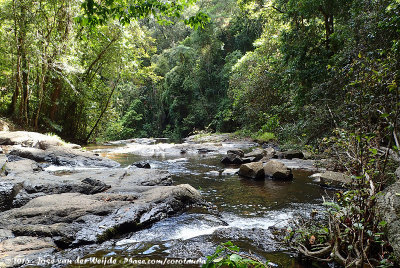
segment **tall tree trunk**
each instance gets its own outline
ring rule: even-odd
[[[25,49],[23,47],[22,52],[21,58],[22,66],[22,103],[21,101],[22,107],[22,114],[23,120],[26,125],[28,125],[29,121],[28,114],[29,94],[29,79],[28,81],[29,75],[29,70],[28,61]]]
[[[45,79],[47,72],[47,64],[44,58],[44,62],[42,64],[42,72],[40,77],[39,86],[39,90],[38,95],[39,101],[37,110],[34,123],[34,126],[37,130],[38,128],[38,123],[40,115],[43,99],[45,88]]]
[[[329,50],[330,48],[330,37],[334,32],[334,18],[333,14],[330,14],[329,11],[327,12],[324,10],[322,6],[321,7],[320,5],[319,10],[322,14],[324,18],[325,32],[325,41],[326,49]]]
[[[88,135],[85,140],[85,142],[86,144],[89,140],[94,131],[97,127],[104,114],[108,108],[111,98],[119,81],[120,77],[118,77],[116,82],[113,83],[113,87],[109,96],[107,100],[106,104],[99,117],[92,129]]]
[[[20,46],[18,34],[18,20],[16,14],[16,10],[15,1],[13,1],[13,6],[12,4],[13,12],[14,26],[15,46],[17,47],[16,52],[16,63],[15,84],[15,90],[13,94],[11,103],[9,107],[9,115],[12,116],[15,114],[15,110],[16,108],[17,102],[20,92],[20,54],[21,56],[20,50]]]
[[[17,21],[18,31],[18,45],[17,43],[18,54],[20,58],[20,62],[19,69],[17,72],[20,84],[19,88],[22,89],[21,95],[20,110],[20,120],[27,125],[28,123],[28,110],[29,88],[28,82],[29,74],[29,67],[25,44],[26,38],[26,28],[27,24],[26,17],[26,9],[21,2],[19,7],[20,11],[20,15],[19,19],[15,14],[15,18]],[[15,6],[15,0],[14,2],[14,8]]]

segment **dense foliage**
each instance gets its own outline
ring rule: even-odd
[[[66,138],[84,141],[88,138],[117,139],[144,136],[166,136],[177,140],[197,130],[224,131],[240,131],[246,134],[254,134],[295,144],[313,144],[337,128],[352,129],[357,121],[355,101],[363,101],[370,123],[377,128],[385,129],[385,122],[376,120],[382,114],[393,117],[398,104],[395,90],[389,91],[389,86],[397,89],[399,64],[399,4],[396,0],[330,1],[304,0],[300,1],[282,0],[268,1],[231,0],[217,1],[210,0],[179,2],[171,5],[156,1],[138,1],[134,7],[125,5],[124,1],[97,2],[93,1],[25,1],[2,0],[0,4],[1,12],[0,44],[1,70],[1,114],[7,114],[24,126],[57,133]],[[185,24],[195,24],[195,18],[200,19],[202,28],[192,29]],[[393,133],[385,132],[384,144],[394,139]]]

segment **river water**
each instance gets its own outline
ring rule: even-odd
[[[290,221],[297,217],[309,217],[312,210],[320,207],[325,190],[311,181],[308,177],[311,173],[304,171],[294,171],[294,179],[290,181],[282,181],[268,180],[258,181],[242,178],[235,174],[223,173],[226,168],[220,161],[222,155],[218,153],[210,154],[170,155],[122,153],[117,147],[92,147],[91,150],[99,150],[103,155],[119,162],[124,167],[138,161],[145,161],[151,164],[151,168],[167,170],[171,173],[175,185],[187,183],[199,190],[206,201],[215,205],[215,210],[209,210],[198,207],[192,208],[181,214],[161,221],[155,224],[150,228],[130,234],[95,252],[88,256],[122,258],[132,260],[161,260],[178,258],[183,259],[199,259],[213,253],[219,243],[230,241],[237,245],[245,252],[250,252],[259,259],[268,260],[278,267],[309,267],[310,265],[301,265],[286,247],[274,238],[273,227],[286,227]],[[179,265],[173,265],[169,267],[179,267]],[[147,267],[155,267],[158,265],[151,265]]]

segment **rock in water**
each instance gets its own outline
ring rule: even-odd
[[[231,149],[233,150],[228,150],[227,152],[228,156],[229,154],[233,154],[238,156],[240,157],[244,157],[244,153],[243,150],[239,149]]]
[[[277,152],[274,156],[274,158],[285,159],[290,159],[297,158],[302,159],[304,158],[304,154],[300,151],[296,151],[290,150],[292,151]]]
[[[312,178],[317,182],[318,182],[323,186],[330,186],[340,188],[344,188],[348,187],[352,184],[352,180],[351,177],[345,174],[338,172],[328,171],[326,171],[322,173],[317,173],[310,176]]]
[[[222,158],[221,163],[228,165],[239,165],[243,163],[243,161],[241,157],[239,155],[231,153],[228,153],[228,155]]]
[[[264,157],[264,153],[265,153],[263,149],[256,149],[251,152],[244,155],[245,158],[251,158],[253,159],[252,162],[258,161],[262,159]]]
[[[264,179],[265,177],[265,175],[262,162],[252,162],[254,163],[242,164],[239,170],[239,175],[250,178],[255,179]]]
[[[265,175],[271,177],[275,179],[288,180],[293,178],[292,170],[289,168],[284,164],[278,161],[274,160],[269,160],[271,161],[267,162],[264,168]]]
[[[137,163],[133,163],[133,165],[139,168],[141,168],[150,169],[151,167],[149,163],[147,162],[135,162]]]
[[[132,188],[125,192],[112,191],[90,195],[75,193],[67,193],[43,196],[35,198],[21,208],[16,208],[0,213],[0,229],[6,229],[19,236],[47,237],[52,239],[59,248],[77,247],[83,244],[91,244],[98,243],[108,240],[124,233],[131,232],[148,226],[155,222],[181,211],[188,205],[200,202],[201,197],[198,191],[188,184],[175,186],[143,187]]]

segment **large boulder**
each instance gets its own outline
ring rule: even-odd
[[[16,208],[0,213],[0,229],[7,229],[17,236],[48,237],[60,248],[76,247],[85,244],[91,244],[105,241],[125,233],[134,231],[148,226],[155,222],[181,211],[188,205],[199,202],[201,197],[197,190],[189,185],[177,185],[179,186],[141,187],[132,188],[125,192],[113,190],[92,195],[88,195],[77,193],[67,193],[42,196],[32,200],[21,208]]]
[[[254,163],[242,164],[239,170],[239,175],[242,176],[254,179],[264,179],[265,175],[262,162],[252,162]]]
[[[400,260],[400,181],[396,181],[395,183],[384,190],[382,194],[378,198],[377,206],[377,210],[380,214],[383,220],[387,222],[386,228],[388,239],[390,244],[393,248],[394,253],[398,260]]]
[[[314,179],[314,181],[320,183],[320,185],[325,186],[329,186],[339,188],[345,188],[349,187],[352,183],[352,181],[351,177],[345,174],[338,172],[328,171],[326,171],[322,173],[317,173],[310,176],[310,177]]]
[[[269,160],[271,161],[267,162],[264,168],[265,175],[275,179],[284,180],[292,179],[293,177],[292,170],[286,166],[286,165],[281,162],[274,160]]]

